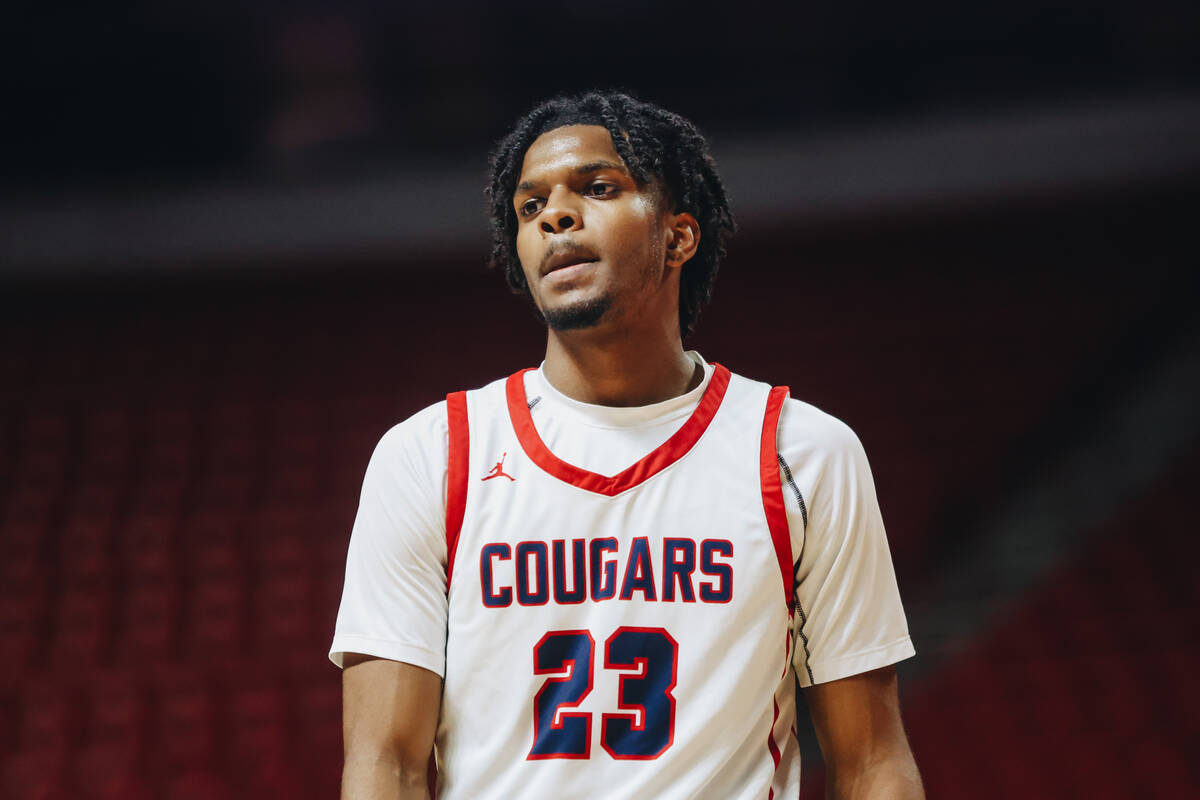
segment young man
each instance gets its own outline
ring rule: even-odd
[[[426,797],[430,753],[436,753],[437,796],[453,798],[796,798],[800,764],[794,726],[796,684],[805,689],[834,797],[922,797],[920,780],[901,725],[893,663],[913,655],[869,469],[859,441],[844,424],[775,388],[739,377],[681,347],[712,285],[732,219],[706,143],[691,122],[618,93],[552,99],[526,115],[493,154],[490,190],[494,258],[515,290],[529,294],[549,330],[544,364],[427,408],[384,434],[368,466],[348,556],[346,583],[330,657],[344,668],[345,740],[344,798]]]

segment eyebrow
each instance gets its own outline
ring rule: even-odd
[[[629,172],[624,164],[608,160],[596,160],[576,167],[571,170],[572,174],[577,175],[590,173],[608,169],[615,170],[629,176]],[[519,192],[528,191],[536,188],[537,184],[532,181],[523,181],[515,189]]]

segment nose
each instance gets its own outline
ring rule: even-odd
[[[543,209],[539,223],[541,231],[545,234],[554,234],[577,230],[582,227],[582,219],[579,208],[574,204],[572,194],[563,187],[557,187],[547,199],[547,205]]]

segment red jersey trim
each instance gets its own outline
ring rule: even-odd
[[[506,390],[509,414],[519,441],[526,455],[545,472],[563,481],[588,491],[607,496],[614,496],[643,482],[682,458],[697,442],[710,424],[720,406],[730,381],[730,370],[716,363],[713,375],[696,409],[679,430],[660,446],[633,465],[615,476],[609,477],[580,468],[559,459],[545,445],[536,431],[526,399],[524,382],[525,369],[510,376],[507,381]]]
[[[789,394],[788,387],[773,387],[769,393],[763,425],[760,453],[760,471],[763,504],[766,517],[781,573],[785,602],[790,613],[793,609],[794,595],[792,560],[790,534],[784,501],[778,460],[777,436],[779,420],[783,405]]]
[[[778,771],[781,759],[781,754],[774,737],[775,735],[774,728],[778,721],[780,711],[778,701],[773,699],[773,717],[771,727],[768,738],[768,746],[769,752],[772,758],[774,770],[772,776],[772,785],[775,780],[775,775]],[[773,785],[769,790],[768,800],[774,800]]]
[[[465,512],[469,463],[469,430],[465,392],[460,391],[447,395],[448,446],[446,520],[447,564],[447,586],[452,575],[458,540]]]

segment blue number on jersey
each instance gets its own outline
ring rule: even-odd
[[[676,684],[677,643],[664,629],[623,627],[617,630],[605,643],[605,669],[638,670],[636,674],[625,674],[620,677],[618,707],[625,713],[603,714],[601,742],[605,750],[615,759],[655,759],[673,743],[675,712],[675,698],[671,693]]]
[[[534,647],[534,674],[567,674],[557,677],[549,677],[536,695],[534,705],[534,742],[527,759],[574,758],[588,758],[590,754],[591,734],[591,713],[560,713],[560,709],[578,707],[592,690],[592,665],[594,640],[586,630],[550,631]]]

